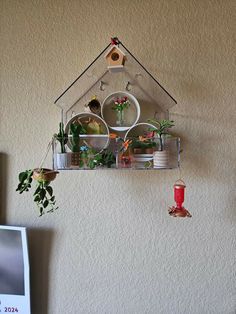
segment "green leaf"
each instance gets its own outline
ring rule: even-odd
[[[38,194],[41,189],[41,188],[42,187],[38,186],[35,191],[33,195],[34,195]]]
[[[22,182],[27,179],[27,175],[28,177],[27,172],[21,172],[19,175],[19,181]]]
[[[42,191],[41,189],[39,194],[41,199],[45,199],[44,198],[46,194],[46,190],[42,189]]]
[[[17,187],[16,191],[20,191],[22,187],[22,184],[20,182]]]
[[[46,208],[48,206],[49,202],[48,200],[45,200],[43,204],[43,207]]]
[[[53,194],[53,188],[51,186],[47,186],[46,189],[50,196],[54,195]]]
[[[94,169],[95,165],[94,161],[92,159],[91,161],[90,159],[89,164],[90,169]]]
[[[55,198],[55,196],[52,196],[50,200],[50,201],[54,202]]]
[[[40,212],[40,216],[44,215],[43,214],[43,207],[41,207],[39,208]]]
[[[36,195],[34,199],[34,202],[39,202],[40,200],[40,195]]]

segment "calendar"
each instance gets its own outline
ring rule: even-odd
[[[0,224],[0,314],[7,313],[30,314],[30,295],[29,272],[29,264],[27,240],[26,229],[22,227],[2,226]]]

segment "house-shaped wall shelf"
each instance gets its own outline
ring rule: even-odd
[[[157,165],[153,159],[153,151],[160,151],[159,137],[153,135],[149,136],[154,125],[147,120],[154,118],[161,120],[169,118],[169,109],[175,105],[176,101],[145,68],[121,42],[115,38],[98,56],[68,88],[56,99],[55,103],[61,110],[63,123],[65,127],[66,140],[59,138],[55,139],[53,147],[54,155],[53,162],[54,169],[105,169],[109,168],[116,169],[153,169],[174,168],[178,167],[179,159],[180,142],[178,138],[167,136],[164,140],[164,146],[169,155],[160,158],[168,160],[166,164]],[[124,151],[129,142],[129,148]],[[65,149],[60,149],[63,144]]]

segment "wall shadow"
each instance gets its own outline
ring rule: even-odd
[[[8,169],[8,159],[7,154],[3,153],[0,153],[0,224],[4,225],[6,224],[6,220],[7,202],[7,193],[8,175],[7,177]]]
[[[30,265],[30,280],[31,302],[31,309],[32,313],[37,314],[49,314],[48,310],[49,294],[49,271],[50,257],[54,234],[53,230],[47,229],[30,229],[29,227],[28,232],[29,255]]]

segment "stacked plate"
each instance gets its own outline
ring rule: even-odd
[[[133,157],[135,164],[136,168],[148,168],[152,165],[153,155],[154,154],[134,154]]]

